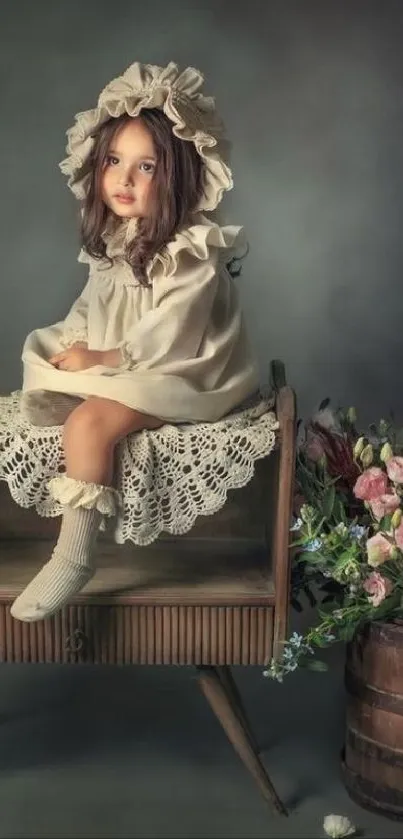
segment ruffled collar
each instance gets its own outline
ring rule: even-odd
[[[83,173],[94,142],[93,135],[102,124],[112,116],[116,118],[126,113],[133,117],[138,116],[143,108],[161,108],[171,121],[174,134],[184,140],[193,142],[204,163],[203,193],[197,211],[212,211],[218,206],[226,190],[230,190],[233,185],[232,174],[227,162],[229,145],[223,136],[223,124],[216,111],[214,99],[199,93],[205,79],[198,70],[189,67],[180,74],[176,63],[170,62],[165,68],[135,62],[120,76],[111,81],[100,94],[96,108],[79,113],[75,116],[75,123],[67,132],[68,143],[66,148],[67,156],[60,164],[61,171],[68,176],[68,184],[76,197],[82,201],[86,194],[88,175]]]
[[[154,256],[147,269],[148,278],[151,282],[156,276],[161,274],[165,277],[173,277],[178,269],[181,253],[186,252],[198,260],[207,260],[210,256],[212,249],[218,249],[220,261],[228,262],[232,256],[245,248],[245,239],[243,227],[228,225],[222,226],[207,217],[201,212],[193,216],[188,226],[176,234],[172,241],[168,243],[162,251]],[[126,246],[136,236],[137,219],[121,220],[110,218],[105,229],[103,237],[107,245],[107,256],[117,263],[124,262],[124,254]],[[80,255],[80,261],[92,263],[93,259],[82,251]]]

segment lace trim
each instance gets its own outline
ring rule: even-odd
[[[116,484],[122,503],[117,512],[114,534],[116,543],[131,541],[138,545],[151,544],[163,531],[173,534],[184,534],[192,528],[198,516],[214,515],[224,504],[229,490],[245,486],[253,476],[255,461],[270,454],[274,446],[278,424],[270,400],[260,399],[217,422],[179,425],[167,424],[157,430],[128,435],[119,445],[118,470]],[[0,398],[0,479],[7,481],[12,498],[22,507],[35,507],[39,515],[53,517],[62,514],[61,503],[50,494],[49,481],[59,475],[64,466],[61,427],[35,427],[22,417],[19,408],[20,390]]]
[[[83,507],[87,509],[96,509],[103,515],[110,517],[116,514],[120,496],[118,492],[112,488],[77,480],[65,475],[60,475],[51,479],[48,484],[50,492],[54,499],[62,506],[69,505],[74,508]]]
[[[130,349],[130,343],[125,342],[118,346],[122,360],[121,364],[119,365],[120,369],[125,370],[131,370],[135,367],[135,362],[131,354]]]
[[[67,327],[64,332],[60,339],[61,345],[66,349],[72,346],[78,342],[83,342],[87,343],[88,338],[86,329],[75,330],[69,327]]]

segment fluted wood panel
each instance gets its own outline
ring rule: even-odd
[[[0,605],[0,663],[55,663],[144,664],[194,665],[205,664],[263,665],[271,655],[273,634],[273,609],[263,606],[145,606],[115,605],[111,606],[71,605],[49,620],[28,624],[11,619],[8,605]]]

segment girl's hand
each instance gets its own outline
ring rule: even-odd
[[[103,357],[104,353],[101,351],[88,350],[85,346],[78,346],[77,344],[55,355],[48,359],[50,363],[58,369],[71,372],[74,372],[87,369],[94,366],[99,365],[104,363]]]

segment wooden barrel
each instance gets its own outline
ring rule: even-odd
[[[345,682],[347,692],[346,737],[342,760],[343,779],[349,795],[364,808],[376,811],[395,819],[403,820],[403,622],[387,623],[376,622],[367,625],[347,647]]]

